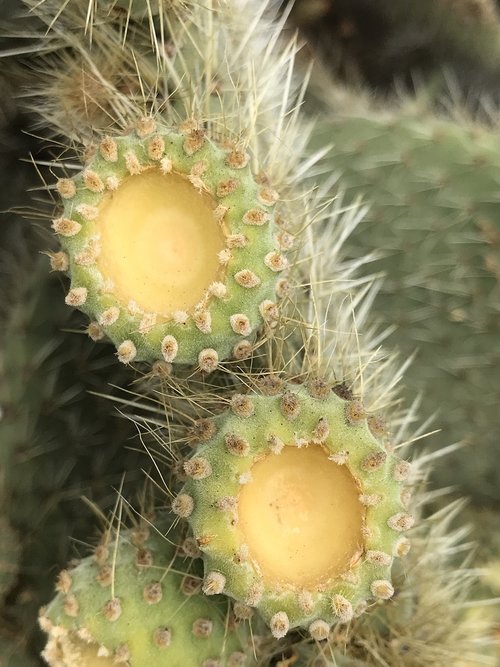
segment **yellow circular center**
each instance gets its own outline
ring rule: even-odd
[[[364,512],[358,497],[360,490],[348,469],[329,460],[321,446],[313,445],[305,448],[286,446],[279,455],[271,454],[251,467],[252,481],[243,487],[239,496],[239,525],[244,543],[248,545],[251,557],[268,585],[290,584],[300,588],[318,587],[346,571],[359,558],[362,548],[362,531]]]
[[[208,286],[220,277],[221,270],[217,254],[225,246],[223,232],[213,213],[216,204],[209,194],[198,192],[185,177],[177,174],[164,175],[156,169],[126,179],[116,191],[106,195],[100,209],[98,225],[101,236],[101,251],[98,261],[99,268],[106,279],[111,279],[116,296],[125,302],[135,301],[142,310],[167,316],[174,311],[189,311],[199,302]]]

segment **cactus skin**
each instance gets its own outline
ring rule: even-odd
[[[473,667],[498,665],[498,640],[494,636],[494,629],[487,617],[496,607],[485,603],[484,592],[474,605],[475,594],[471,593],[471,587],[477,584],[477,572],[471,571],[469,554],[457,564],[457,550],[466,550],[471,544],[463,544],[464,531],[450,529],[457,515],[463,521],[464,502],[456,501],[420,522],[412,536],[412,547],[407,558],[395,561],[393,568],[394,597],[385,604],[377,605],[348,625],[333,627],[327,642],[320,644],[300,639],[289,647],[290,663],[282,662],[282,667],[293,664],[302,667],[374,667],[379,664],[395,667]]]
[[[346,188],[349,199],[364,196],[370,203],[368,221],[354,231],[348,253],[357,255],[375,250],[383,254],[371,267],[385,272],[387,277],[375,302],[376,313],[384,325],[398,327],[387,341],[409,356],[417,349],[417,359],[408,369],[404,395],[410,400],[421,390],[423,415],[438,411],[434,424],[442,431],[431,438],[434,448],[465,440],[467,447],[451,455],[446,464],[435,471],[434,478],[439,484],[458,485],[478,502],[489,503],[500,500],[497,469],[489,463],[497,451],[497,439],[492,424],[496,423],[500,396],[497,370],[500,359],[500,267],[498,257],[500,234],[497,175],[500,167],[500,143],[492,132],[479,126],[469,127],[423,114],[417,117],[413,109],[385,114],[373,112],[364,117],[334,116],[318,130],[317,145],[323,145],[327,137],[335,146],[331,166],[340,173],[340,188]]]
[[[347,622],[364,608],[366,600],[375,597],[387,599],[391,594],[390,573],[394,555],[404,555],[408,547],[407,539],[401,537],[403,531],[411,527],[412,519],[406,512],[401,499],[402,483],[410,470],[407,463],[390,454],[370,430],[364,413],[358,401],[347,400],[333,393],[326,384],[313,382],[307,387],[287,384],[272,376],[262,383],[262,394],[255,392],[234,396],[232,412],[205,422],[206,441],[184,467],[189,479],[173,503],[174,512],[187,518],[203,552],[205,576],[204,591],[208,594],[222,591],[239,601],[257,608],[278,639],[290,628],[305,625],[316,639],[332,624],[340,621]],[[307,447],[319,443],[339,466],[344,465],[355,479],[361,513],[366,511],[361,553],[351,559],[346,572],[308,590],[290,583],[280,587],[267,582],[252,557],[244,556],[245,542],[238,529],[242,485],[247,484],[254,464],[265,456],[281,456],[288,446]]]
[[[97,656],[107,657],[102,666],[124,663],[133,667],[159,664],[165,660],[173,667],[208,667],[215,663],[229,667],[250,665],[247,630],[243,625],[228,625],[227,602],[210,600],[195,590],[201,583],[195,562],[173,543],[175,536],[169,523],[159,518],[156,529],[151,530],[144,524],[108,538],[96,549],[95,554],[84,559],[73,569],[61,572],[57,583],[58,595],[41,613],[40,624],[49,634],[49,640],[43,655],[51,667],[85,667],[89,662],[71,658],[71,645],[78,657],[78,647],[85,649],[87,658],[94,657],[96,666],[101,664]],[[167,537],[157,532],[161,526]]]
[[[234,346],[246,340],[265,322],[277,317],[275,303],[278,277],[287,264],[279,249],[279,236],[273,212],[277,195],[271,188],[255,182],[247,165],[249,157],[240,151],[220,148],[190,123],[179,131],[158,128],[152,119],[146,119],[136,135],[103,139],[98,154],[91,159],[83,173],[71,180],[61,179],[57,185],[65,201],[64,215],[54,221],[53,226],[69,259],[72,284],[65,303],[77,306],[95,320],[89,329],[90,335],[97,337],[106,334],[117,346],[119,360],[125,363],[163,359],[168,362],[187,364],[198,363],[203,370],[213,370],[218,361],[230,356]],[[220,269],[225,275],[216,282],[208,283],[201,299],[191,312],[172,313],[166,317],[159,313],[145,312],[135,303],[125,303],[109,288],[105,288],[105,279],[96,264],[99,252],[99,234],[96,224],[99,206],[111,188],[113,197],[119,196],[122,179],[154,169],[167,178],[169,173],[180,174],[192,185],[193,199],[200,197],[199,191],[209,192],[214,201],[214,223],[224,230],[225,247],[219,254]],[[66,261],[61,254],[60,268],[66,268]]]

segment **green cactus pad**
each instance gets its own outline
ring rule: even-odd
[[[393,558],[407,553],[409,542],[402,534],[414,521],[405,509],[407,493],[402,486],[409,473],[409,464],[391,453],[383,443],[384,429],[380,419],[367,416],[360,401],[343,398],[319,379],[305,386],[292,385],[267,375],[252,393],[234,395],[230,411],[211,422],[202,419],[205,441],[183,467],[189,479],[173,503],[173,512],[188,519],[203,554],[205,571],[203,591],[207,594],[223,592],[250,607],[257,607],[277,639],[285,635],[290,627],[307,627],[314,638],[325,639],[332,623],[346,622],[365,608],[368,599],[389,599],[393,593],[390,575]]]
[[[220,359],[249,355],[250,340],[265,321],[271,326],[277,318],[276,293],[281,272],[288,266],[282,251],[290,244],[290,235],[278,226],[273,208],[279,195],[264,182],[258,183],[251,174],[248,155],[234,146],[215,145],[193,122],[186,122],[177,130],[159,127],[151,117],[140,122],[132,135],[103,139],[81,174],[72,179],[60,179],[56,187],[64,201],[64,213],[51,224],[65,251],[52,256],[52,266],[71,274],[71,286],[65,301],[90,315],[89,335],[96,340],[106,335],[115,343],[120,362],[164,360],[168,362],[198,365],[206,373],[215,369]]]
[[[165,529],[166,537],[145,526],[122,532],[100,545],[93,556],[83,559],[74,569],[61,572],[57,583],[58,595],[41,613],[40,625],[50,636],[43,656],[51,667],[104,667],[119,664],[135,667],[168,663],[173,667],[241,667],[252,664],[247,655],[251,654],[246,627],[228,616],[227,602],[210,600],[199,593],[201,582],[195,561],[186,554],[193,552],[186,546],[182,548],[172,544],[173,535],[167,522],[157,524]]]

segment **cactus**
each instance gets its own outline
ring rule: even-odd
[[[443,430],[432,438],[436,447],[464,440],[467,446],[450,457],[447,464],[436,471],[436,480],[442,484],[461,484],[461,490],[484,502],[498,501],[498,475],[490,463],[496,447],[496,439],[491,424],[495,422],[500,393],[496,376],[500,351],[498,341],[500,314],[499,268],[496,250],[500,236],[496,174],[499,165],[500,145],[496,136],[483,126],[468,127],[452,121],[418,113],[418,107],[396,112],[372,112],[363,117],[333,116],[318,129],[317,143],[322,144],[326,137],[335,144],[335,155],[329,164],[340,174],[340,187],[346,188],[348,198],[366,196],[372,203],[366,220],[351,237],[348,254],[377,251],[380,258],[370,268],[385,271],[387,277],[374,305],[383,325],[397,327],[389,340],[409,356],[417,350],[417,360],[409,369],[405,392],[408,398],[422,391],[422,410],[429,415],[437,410],[436,425]]]
[[[205,137],[204,132],[192,123],[185,123],[178,132],[157,126],[153,118],[146,118],[138,126],[136,136],[102,138],[98,154],[91,159],[79,178],[58,180],[58,189],[65,202],[64,213],[52,223],[66,253],[52,255],[52,266],[63,270],[70,266],[72,281],[65,303],[81,308],[94,319],[89,326],[89,335],[95,340],[107,334],[117,346],[118,359],[124,363],[141,360],[196,364],[204,371],[213,371],[219,362],[239,349],[262,323],[277,320],[276,291],[279,275],[288,264],[280,249],[289,243],[289,234],[275,225],[273,208],[278,195],[269,185],[255,183],[248,168],[249,156],[234,145],[224,150]]]
[[[500,519],[497,509],[479,508],[471,505],[462,512],[463,521],[471,526],[470,537],[475,543],[474,564],[479,570],[479,579],[474,589],[476,597],[484,601],[484,605],[476,608],[471,608],[468,612],[471,622],[484,623],[489,622],[493,631],[493,645],[488,653],[496,657],[496,664],[500,663],[500,608],[498,602],[500,591],[500,541],[499,537]]]
[[[414,523],[401,498],[403,481],[409,474],[409,463],[387,453],[380,439],[384,428],[376,416],[368,419],[360,402],[336,396],[326,382],[311,380],[308,388],[285,384],[276,377],[266,376],[260,384],[261,393],[235,394],[231,401],[232,413],[213,421],[203,420],[204,443],[183,466],[189,480],[172,505],[175,513],[187,518],[203,551],[205,571],[204,593],[211,594],[224,592],[242,603],[258,608],[277,638],[283,637],[291,627],[306,626],[316,640],[326,637],[333,622],[349,622],[371,598],[388,599],[394,594],[389,575],[394,556],[404,555],[410,547],[402,534]],[[337,387],[341,395],[347,390]]]
[[[351,623],[349,627],[341,626],[333,629],[327,641],[321,645],[301,640],[291,647],[292,656],[299,657],[297,663],[306,667],[326,667],[332,665],[347,667],[372,667],[377,664],[386,664],[392,667],[420,667],[452,665],[459,667],[478,667],[482,665],[495,665],[495,642],[486,639],[489,624],[480,601],[471,615],[470,591],[475,582],[475,574],[468,566],[469,554],[461,561],[456,553],[464,550],[463,540],[465,531],[452,529],[454,518],[463,511],[463,502],[456,501],[420,523],[412,535],[412,548],[406,559],[396,562],[397,566],[392,573],[396,593],[392,600],[382,605],[376,605]],[[483,634],[483,641],[478,646],[478,638]]]
[[[375,596],[374,609],[384,608],[392,630],[400,627],[391,615],[393,589],[400,587],[399,560],[392,562],[394,552],[403,553],[409,544],[398,534],[411,525],[410,512],[419,514],[420,494],[410,505],[409,490],[401,487],[408,466],[390,451],[395,447],[401,455],[424,432],[412,430],[413,410],[399,409],[395,388],[402,371],[378,349],[385,335],[371,326],[367,311],[377,292],[371,277],[358,277],[366,257],[345,262],[339,248],[361,217],[356,205],[342,212],[339,199],[329,206],[310,188],[319,154],[304,155],[311,127],[298,112],[305,89],[292,72],[296,42],[280,43],[280,27],[255,14],[255,4],[248,0],[224,3],[159,3],[145,15],[113,8],[109,13],[98,3],[29,2],[48,29],[31,48],[29,70],[44,67],[47,75],[33,91],[44,135],[54,138],[53,172],[65,171],[57,186],[66,203],[66,213],[54,223],[58,232],[74,231],[77,222],[92,241],[96,201],[118,200],[118,218],[123,219],[125,188],[171,176],[168,166],[180,156],[187,166],[177,169],[192,195],[203,182],[203,167],[181,149],[166,153],[147,128],[153,118],[160,129],[159,137],[189,143],[190,150],[202,139],[210,176],[213,155],[221,155],[228,140],[250,156],[247,174],[252,192],[271,183],[280,192],[283,218],[293,220],[293,232],[303,230],[287,281],[279,281],[279,293],[284,294],[274,332],[241,346],[236,361],[214,370],[210,377],[184,367],[169,375],[174,345],[166,346],[168,354],[122,402],[154,441],[153,465],[169,496],[178,490],[171,481],[174,470],[191,477],[172,505],[177,514],[190,518],[196,532],[197,511],[205,504],[209,530],[199,535],[208,566],[204,581],[205,594],[244,586],[221,567],[210,549],[220,531],[229,540],[234,500],[227,490],[215,497],[213,484],[219,474],[238,473],[227,485],[241,493],[244,539],[229,569],[243,571],[260,563],[264,585],[238,597],[259,607],[282,646],[263,658],[264,665],[295,644],[300,632],[287,633],[288,627],[306,626],[317,643],[332,632],[341,638],[348,618],[370,636],[385,638],[382,621],[370,612],[353,618]],[[251,616],[250,605],[202,596],[187,599],[178,587],[187,562],[174,561],[175,547],[158,534],[142,535],[142,546],[132,545],[132,533],[117,529],[95,555],[60,576],[58,597],[41,616],[50,637],[45,657],[57,667],[107,667],[111,663],[154,664],[159,642],[169,643],[183,664],[219,660],[222,646],[231,650],[221,660],[230,664],[245,654],[252,660],[245,627],[234,622]],[[345,506],[357,517],[357,528],[346,527],[349,551],[326,584],[327,590],[318,590],[322,574],[316,571],[311,592],[301,578],[292,595],[286,584],[266,590],[267,572],[281,554],[259,555],[266,546],[260,534],[254,535],[257,501],[267,501],[260,484],[281,467],[285,477],[298,469],[299,457],[308,476],[347,487]],[[79,248],[70,234],[65,241],[74,272],[68,302],[94,299],[88,284],[78,284],[80,267],[96,253],[91,243]],[[208,655],[193,649],[191,603],[199,610],[218,610]],[[89,69],[98,85],[88,95],[77,92],[74,118],[68,112],[68,76]],[[251,467],[255,479],[249,480],[246,448],[264,451],[263,424],[278,422],[281,441],[270,441],[275,450]],[[384,415],[393,432],[389,452],[370,430],[357,396],[362,396],[368,415]],[[117,338],[123,362],[142,358],[136,331]],[[188,447],[215,424],[220,430],[181,466]],[[337,390],[321,400],[307,393],[318,375]],[[267,395],[276,375],[288,379],[278,395]],[[347,441],[350,455],[345,459],[328,429]],[[75,180],[69,177],[81,153],[88,166]],[[430,456],[414,463],[416,481],[425,475]],[[69,257],[55,252],[51,257],[53,268],[65,268]],[[307,548],[295,567],[319,563]],[[354,640],[343,658],[363,661]],[[127,177],[123,185],[109,178],[116,166]],[[171,129],[188,117],[194,133]],[[141,415],[141,394],[145,391],[153,399]],[[326,528],[316,516],[308,528],[324,533]],[[418,644],[420,626],[409,624],[408,633]],[[110,56],[109,77],[102,72],[103,53]],[[443,626],[443,644],[450,643],[453,628]],[[382,421],[370,419],[372,430],[381,436]],[[481,649],[482,639],[472,627],[469,636]],[[179,632],[185,633],[182,650],[173,645]],[[156,566],[148,567],[151,552],[159,564],[161,583]],[[129,155],[112,160],[115,146]],[[115,268],[118,262],[106,252],[100,254]],[[422,557],[428,568],[434,545]],[[209,488],[208,501],[194,491]],[[284,501],[300,495],[295,485]],[[139,135],[129,134],[140,117]],[[209,190],[220,183],[221,176],[207,184]],[[160,146],[160,167],[152,167]],[[227,402],[233,412],[218,415]],[[158,614],[165,609],[171,610],[168,621]],[[149,168],[139,175],[141,157]],[[94,324],[89,331],[97,337],[102,333]],[[248,413],[249,402],[262,419]],[[455,587],[449,599],[461,600]],[[405,579],[412,575],[401,560]],[[340,510],[328,516],[339,521]],[[168,534],[177,543],[176,528]]]
[[[234,667],[251,664],[251,647],[245,626],[232,623],[226,618],[227,606],[224,600],[214,602],[199,594],[200,582],[196,563],[185,554],[193,552],[186,545],[184,552],[176,542],[180,536],[171,530],[171,526],[160,518],[152,531],[147,524],[139,524],[132,530],[108,531],[93,555],[82,560],[73,569],[62,571],[57,582],[58,595],[41,614],[41,627],[50,634],[44,656],[51,667],[97,667],[123,663],[135,667],[167,660],[169,664],[189,667],[219,665]],[[157,532],[160,525],[163,532]]]
[[[64,28],[71,17],[82,27],[86,23],[79,7],[60,13],[54,3],[46,1],[35,10],[46,24],[57,26],[61,47],[51,54],[43,87],[34,86],[36,106],[51,109],[42,122],[49,132],[60,133],[85,146],[86,168],[77,179],[59,178],[58,189],[65,202],[65,212],[52,223],[68,254],[53,255],[52,266],[64,270],[70,265],[73,282],[65,301],[87,311],[94,317],[88,333],[96,339],[106,332],[117,345],[118,358],[124,362],[164,359],[167,363],[196,364],[204,372],[214,371],[219,361],[232,355],[240,359],[252,351],[251,341],[259,328],[269,334],[278,314],[276,300],[283,292],[279,274],[288,264],[282,251],[293,243],[283,219],[299,220],[293,169],[298,169],[309,130],[293,112],[289,120],[285,116],[304,92],[289,83],[276,86],[264,71],[258,80],[240,64],[245,61],[239,42],[249,39],[248,26],[235,21],[233,6],[220,5],[216,10],[194,5],[183,15],[172,5],[162,14],[171,44],[172,57],[157,63],[151,79],[151,58],[137,51],[146,44],[151,54],[150,34],[132,20],[123,45],[121,21],[95,22],[91,44],[82,33],[75,49],[73,36],[66,44]],[[103,47],[120,63],[133,55],[141,86],[156,90],[149,114],[138,126],[138,136],[124,135],[144,112],[143,102],[122,93],[120,75],[111,67],[109,82],[96,74]],[[106,124],[101,115],[84,116],[89,102],[85,96],[74,116],[82,121],[76,128],[68,117],[68,106],[67,71],[90,66],[99,81],[100,111],[106,108]],[[154,200],[159,208],[166,206],[157,193],[164,183],[170,186],[162,195],[176,198],[175,225],[171,205],[165,213],[172,221],[160,233],[157,213],[151,215],[150,233],[134,244],[135,224],[144,207],[134,195],[144,191],[144,202]],[[274,53],[262,51],[261,41],[249,42],[252,55],[289,76],[296,43],[288,44],[283,58],[273,62]],[[275,159],[285,140],[292,139],[297,146],[287,160]],[[138,201],[129,227],[123,213],[131,197]],[[278,217],[273,212],[278,192],[284,201]],[[261,30],[272,36],[277,28],[262,21]],[[248,109],[249,125],[241,125],[241,108]],[[279,109],[280,137],[271,129]],[[128,233],[119,235],[113,222],[118,220]],[[63,161],[53,161],[54,170],[64,169]],[[116,251],[127,256],[123,263],[116,261]],[[152,296],[162,289],[165,299]],[[196,217],[187,212],[196,204]],[[212,62],[216,75],[205,65]],[[192,75],[201,69],[200,80]],[[98,138],[98,151],[91,143]],[[161,270],[166,262],[172,270]]]
[[[314,164],[314,159],[302,153],[309,131],[295,109],[304,91],[290,79],[296,43],[276,44],[280,28],[265,19],[258,23],[258,39],[253,35],[253,2],[242,3],[237,12],[231,2],[216,7],[195,4],[180,23],[180,29],[172,35],[174,56],[154,66],[154,85],[150,86],[151,58],[141,56],[146,42],[150,51],[149,33],[132,21],[125,45],[122,41],[124,23],[108,16],[99,5],[91,41],[84,34],[85,18],[82,14],[82,3],[69,3],[60,14],[61,4],[49,0],[34,7],[32,13],[47,25],[29,46],[28,66],[22,68],[22,80],[29,89],[24,99],[27,106],[41,115],[44,136],[54,137],[57,157],[52,163],[59,176],[62,159],[67,177],[76,156],[84,150],[90,156],[93,137],[126,135],[136,118],[149,114],[170,127],[178,125],[180,117],[199,118],[207,137],[205,148],[220,151],[215,145],[229,139],[250,155],[250,163],[238,173],[255,173],[259,183],[251,187],[265,192],[267,183],[276,183],[291,215],[302,209],[297,225],[302,224],[302,213],[309,202],[296,199],[301,166]],[[15,429],[22,430],[22,446],[15,446],[26,465],[13,467],[19,478],[12,476],[11,489],[17,500],[16,480],[20,478],[19,493],[35,484],[31,497],[36,498],[41,509],[34,513],[26,503],[12,503],[32,550],[24,552],[36,569],[23,568],[23,583],[15,613],[27,599],[24,627],[30,635],[32,606],[46,595],[47,574],[56,559],[47,542],[58,547],[57,560],[67,558],[68,542],[60,537],[71,532],[86,541],[92,528],[80,529],[79,515],[59,521],[51,512],[55,489],[38,489],[48,479],[64,497],[75,497],[92,489],[104,489],[115,480],[114,471],[132,466],[137,475],[141,466],[129,454],[125,461],[122,446],[128,439],[128,426],[100,428],[102,412],[77,401],[79,385],[59,386],[60,358],[73,359],[80,373],[85,370],[85,386],[103,394],[109,381],[122,386],[128,381],[118,372],[104,381],[100,373],[113,369],[113,358],[102,349],[91,352],[85,337],[74,334],[62,336],[58,324],[48,337],[62,355],[48,358],[54,377],[39,367],[37,356],[33,379],[40,379],[40,387],[32,381],[17,387],[21,372],[13,372],[13,393],[19,389],[24,400],[12,401],[24,408],[21,415],[12,414]],[[36,412],[27,411],[26,389],[32,389],[36,409],[47,394],[61,399],[58,411],[43,409],[48,422],[39,423]],[[41,297],[41,323],[51,323],[58,318],[52,293],[46,302],[32,283],[29,294],[36,300]],[[100,82],[94,90],[68,89],[69,77],[79,71],[92,73],[92,82]],[[56,427],[51,436],[52,451],[39,440],[37,450],[24,432],[42,434],[50,424]],[[17,370],[25,363],[10,348],[5,357]],[[37,202],[37,220],[42,208],[47,218],[53,217],[53,201],[46,206]],[[29,301],[21,298],[23,323],[30,320]],[[109,69],[103,73],[102,52],[109,54]],[[120,77],[137,68],[135,75],[126,85]],[[82,330],[81,319],[72,319],[69,328]],[[33,343],[45,352],[53,349],[42,340]],[[252,345],[240,345],[239,355],[250,354]],[[166,23],[172,19],[170,3],[163,13]],[[25,341],[13,336],[9,342],[17,347]],[[265,231],[249,225],[249,236]],[[111,65],[125,62],[130,66],[124,71]],[[71,427],[69,431],[57,429],[60,420]],[[34,475],[42,466],[49,471],[44,475]],[[102,504],[110,499],[94,492]],[[32,522],[33,517],[41,517],[35,531]],[[58,258],[52,254],[53,267],[58,269]],[[58,276],[50,282],[56,293]],[[145,105],[144,93],[151,90],[151,96]],[[70,490],[65,478],[72,471]],[[33,76],[40,68],[44,70],[43,77]],[[248,67],[249,62],[259,62],[259,67]],[[264,238],[270,239],[271,232],[266,229]],[[122,451],[117,456],[116,443]],[[59,503],[57,513],[65,508]],[[77,454],[69,448],[76,445]]]

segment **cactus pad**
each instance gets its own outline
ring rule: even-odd
[[[60,179],[57,188],[64,202],[64,213],[51,224],[64,250],[51,258],[53,268],[70,271],[71,285],[65,303],[79,308],[90,316],[89,335],[96,340],[106,335],[115,343],[120,362],[165,360],[170,363],[198,364],[206,373],[215,369],[219,361],[237,353],[265,321],[271,324],[277,318],[276,289],[279,277],[288,264],[282,252],[289,242],[290,236],[278,227],[273,209],[278,195],[268,184],[256,181],[250,172],[249,157],[244,151],[217,145],[192,123],[186,123],[177,130],[159,127],[151,117],[140,122],[134,135],[103,138],[81,174],[72,179]]]
[[[242,667],[251,663],[246,660],[247,636],[245,627],[229,622],[226,603],[210,600],[199,593],[201,583],[191,558],[173,544],[171,531],[166,537],[143,526],[131,531],[125,531],[97,548],[94,555],[83,560],[72,570],[61,572],[57,586],[58,594],[49,606],[43,609],[40,621],[42,628],[49,633],[49,640],[43,655],[51,667],[104,667],[123,663],[129,667],[160,664],[165,660],[172,666],[195,667]]]
[[[173,503],[173,511],[188,520],[204,555],[205,574],[203,590],[207,594],[226,593],[242,604],[258,608],[277,639],[284,636],[290,627],[306,626],[315,639],[325,639],[332,623],[346,622],[365,608],[367,599],[389,599],[394,591],[390,580],[393,557],[406,554],[409,543],[402,533],[412,526],[413,518],[406,513],[403,484],[409,472],[409,464],[388,451],[382,440],[384,430],[378,417],[367,417],[360,401],[343,398],[318,379],[305,386],[287,384],[276,377],[265,376],[257,391],[233,396],[230,412],[204,424],[205,441],[183,467],[189,479]]]

